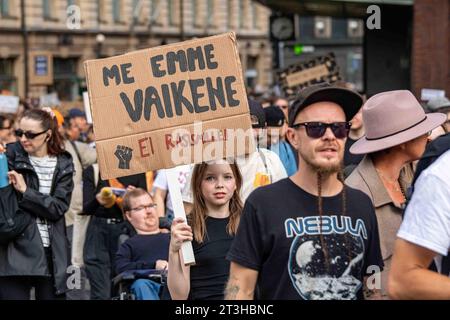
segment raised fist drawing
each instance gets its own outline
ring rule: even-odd
[[[134,150],[126,146],[118,145],[114,154],[119,160],[119,169],[129,169],[130,167],[129,165],[132,158],[132,151]]]

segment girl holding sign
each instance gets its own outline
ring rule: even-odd
[[[168,286],[172,299],[178,300],[182,299],[199,300],[215,299],[216,300],[223,299],[225,287],[229,274],[229,262],[225,258],[238,227],[242,208],[242,203],[239,195],[242,183],[242,176],[236,164],[230,164],[224,161],[220,161],[213,164],[203,163],[195,165],[192,175],[192,189],[194,198],[193,209],[188,217],[189,224],[185,223],[182,218],[177,218],[173,221],[169,257]],[[196,262],[196,266],[185,266],[183,260],[180,249],[184,241],[192,241],[193,249]]]

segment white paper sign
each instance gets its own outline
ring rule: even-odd
[[[0,113],[16,113],[19,105],[19,97],[15,96],[0,95]]]
[[[88,93],[86,90],[84,93],[83,91],[83,96],[84,106],[87,123],[92,124],[92,118],[90,106]]]
[[[436,98],[440,98],[445,97],[445,92],[444,90],[430,89],[422,89],[421,92],[421,100],[424,101],[428,101]]]

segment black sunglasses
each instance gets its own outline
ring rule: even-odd
[[[14,132],[16,137],[17,135],[20,139],[24,134],[27,139],[31,140],[42,134],[47,132],[48,129],[44,131],[38,133],[34,133],[29,131],[24,131],[21,129],[16,129]]]
[[[336,122],[332,123],[314,122],[305,122],[303,123],[299,123],[292,126],[293,128],[297,128],[303,125],[306,129],[306,132],[309,137],[316,139],[321,138],[326,132],[327,128],[331,129],[335,137],[339,139],[343,139],[347,137],[351,126],[351,122]]]

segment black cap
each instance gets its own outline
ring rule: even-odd
[[[266,119],[264,110],[261,104],[258,102],[254,100],[248,99],[248,100],[250,111],[252,126],[254,128],[265,128],[266,126]]]
[[[69,118],[86,117],[86,114],[82,111],[81,110],[76,108],[73,108],[69,110],[68,118],[69,116]]]
[[[293,126],[296,117],[299,112],[306,107],[314,103],[321,102],[333,102],[341,106],[346,116],[346,121],[350,121],[359,110],[363,103],[362,97],[356,92],[346,89],[334,86],[324,82],[306,87],[300,91],[289,110],[289,126]]]
[[[283,126],[283,125],[285,121],[285,116],[283,112],[280,107],[276,106],[270,106],[264,109],[266,120],[267,127],[268,126],[279,127]]]

